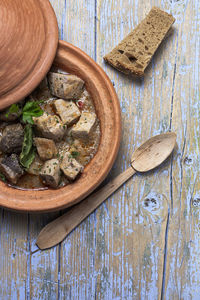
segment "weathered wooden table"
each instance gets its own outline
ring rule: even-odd
[[[57,15],[61,38],[79,47],[99,63],[111,79],[117,91],[121,105],[123,125],[123,134],[119,154],[108,180],[128,167],[131,152],[150,136],[171,130],[177,132],[177,148],[172,157],[154,172],[138,176],[132,179],[110,198],[74,231],[70,235],[65,241],[55,248],[41,252],[35,245],[36,237],[43,226],[60,214],[33,215],[13,213],[2,209],[0,215],[0,299],[53,299],[78,299],[82,300],[99,299],[200,299],[200,183],[199,174],[200,162],[199,158],[200,136],[199,118],[200,114],[199,94],[200,74],[199,64],[200,58],[200,6],[199,0],[84,0],[50,0]],[[164,42],[154,57],[143,81],[135,81],[124,76],[103,63],[102,57],[144,18],[154,4],[173,14],[176,19],[173,33]]]

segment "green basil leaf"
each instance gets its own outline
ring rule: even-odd
[[[27,123],[34,124],[32,117],[38,117],[43,115],[43,111],[39,105],[38,103],[40,103],[37,101],[28,101],[23,108],[23,113],[22,118],[23,122]]]
[[[0,179],[4,182],[6,182],[6,178],[0,171]]]
[[[30,169],[29,168],[33,162],[35,158],[35,149],[33,148],[32,147],[28,155],[26,156],[22,156],[24,157],[20,158],[20,162],[24,168],[25,167],[26,169]]]
[[[33,161],[35,157],[35,150],[33,146],[33,130],[31,125],[29,124],[27,125],[26,126],[24,132],[24,139],[22,147],[22,151],[20,155],[20,161],[21,165],[25,167],[25,168],[29,168]]]
[[[9,115],[15,113],[17,114],[20,113],[19,105],[17,104],[12,104],[9,108],[7,113],[6,114],[7,119]]]
[[[76,158],[81,154],[77,151],[72,151],[71,154],[73,158]]]
[[[34,124],[33,120],[31,115],[26,113],[23,113],[22,118],[23,122],[25,123]]]

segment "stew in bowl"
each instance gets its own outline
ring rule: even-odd
[[[97,151],[100,139],[100,123],[97,117],[94,104],[91,96],[86,89],[84,81],[76,75],[69,74],[58,70],[48,73],[47,77],[33,93],[24,100],[17,104],[14,104],[0,114],[0,178],[15,188],[26,189],[35,189],[40,190],[50,188],[56,189],[64,186],[75,180],[80,176],[83,171],[85,166],[89,163]]]

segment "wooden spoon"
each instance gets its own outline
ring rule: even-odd
[[[153,169],[158,166],[170,155],[174,148],[176,141],[176,134],[171,132],[159,135],[158,135],[151,138],[139,147],[133,154],[131,160],[131,166],[127,170],[120,174],[99,190],[88,197],[85,200],[74,206],[66,213],[60,217],[51,222],[43,228],[39,235],[36,243],[40,249],[45,249],[54,246],[60,242],[78,225],[89,215],[101,204],[115,191],[132,176],[138,171],[141,172],[146,172]]]

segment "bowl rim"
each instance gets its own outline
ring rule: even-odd
[[[71,206],[78,203],[98,187],[106,177],[113,165],[119,149],[121,136],[121,111],[119,101],[112,83],[107,75],[97,63],[83,51],[69,43],[63,41],[59,41],[59,47],[53,65],[57,65],[60,58],[61,59],[69,59],[69,54],[74,60],[74,65],[76,66],[75,62],[83,62],[84,66],[92,71],[91,77],[95,87],[97,83],[97,80],[95,83],[92,76],[95,74],[98,78],[98,82],[104,89],[104,91],[99,91],[99,93],[107,92],[111,100],[110,106],[113,112],[113,118],[115,126],[114,130],[115,134],[112,138],[112,146],[109,150],[109,155],[105,165],[101,166],[99,174],[94,174],[94,181],[89,183],[86,189],[84,189],[72,199],[66,200],[68,196],[66,193],[69,185],[73,191],[76,182],[59,189],[55,190],[48,189],[43,191],[27,190],[25,191],[13,188],[2,182],[0,182],[0,206],[12,210],[23,212],[40,212],[40,213],[60,210]],[[99,154],[99,148],[91,162],[86,167],[81,177],[87,177],[87,172],[90,171],[90,165],[91,163],[95,164]],[[51,200],[47,199],[47,195],[50,195],[50,193],[54,195],[55,202]],[[72,72],[77,74],[79,67],[78,65],[77,69]],[[40,204],[44,195],[45,201]],[[101,140],[99,144],[103,143]]]
[[[45,42],[36,63],[32,69],[29,73],[20,83],[5,94],[0,97],[0,111],[11,105],[18,102],[22,99],[29,95],[39,84],[48,72],[52,64],[55,57],[58,45],[59,38],[58,37],[58,25],[56,16],[52,6],[48,0],[38,0],[38,6],[39,6],[44,19],[45,37]]]

